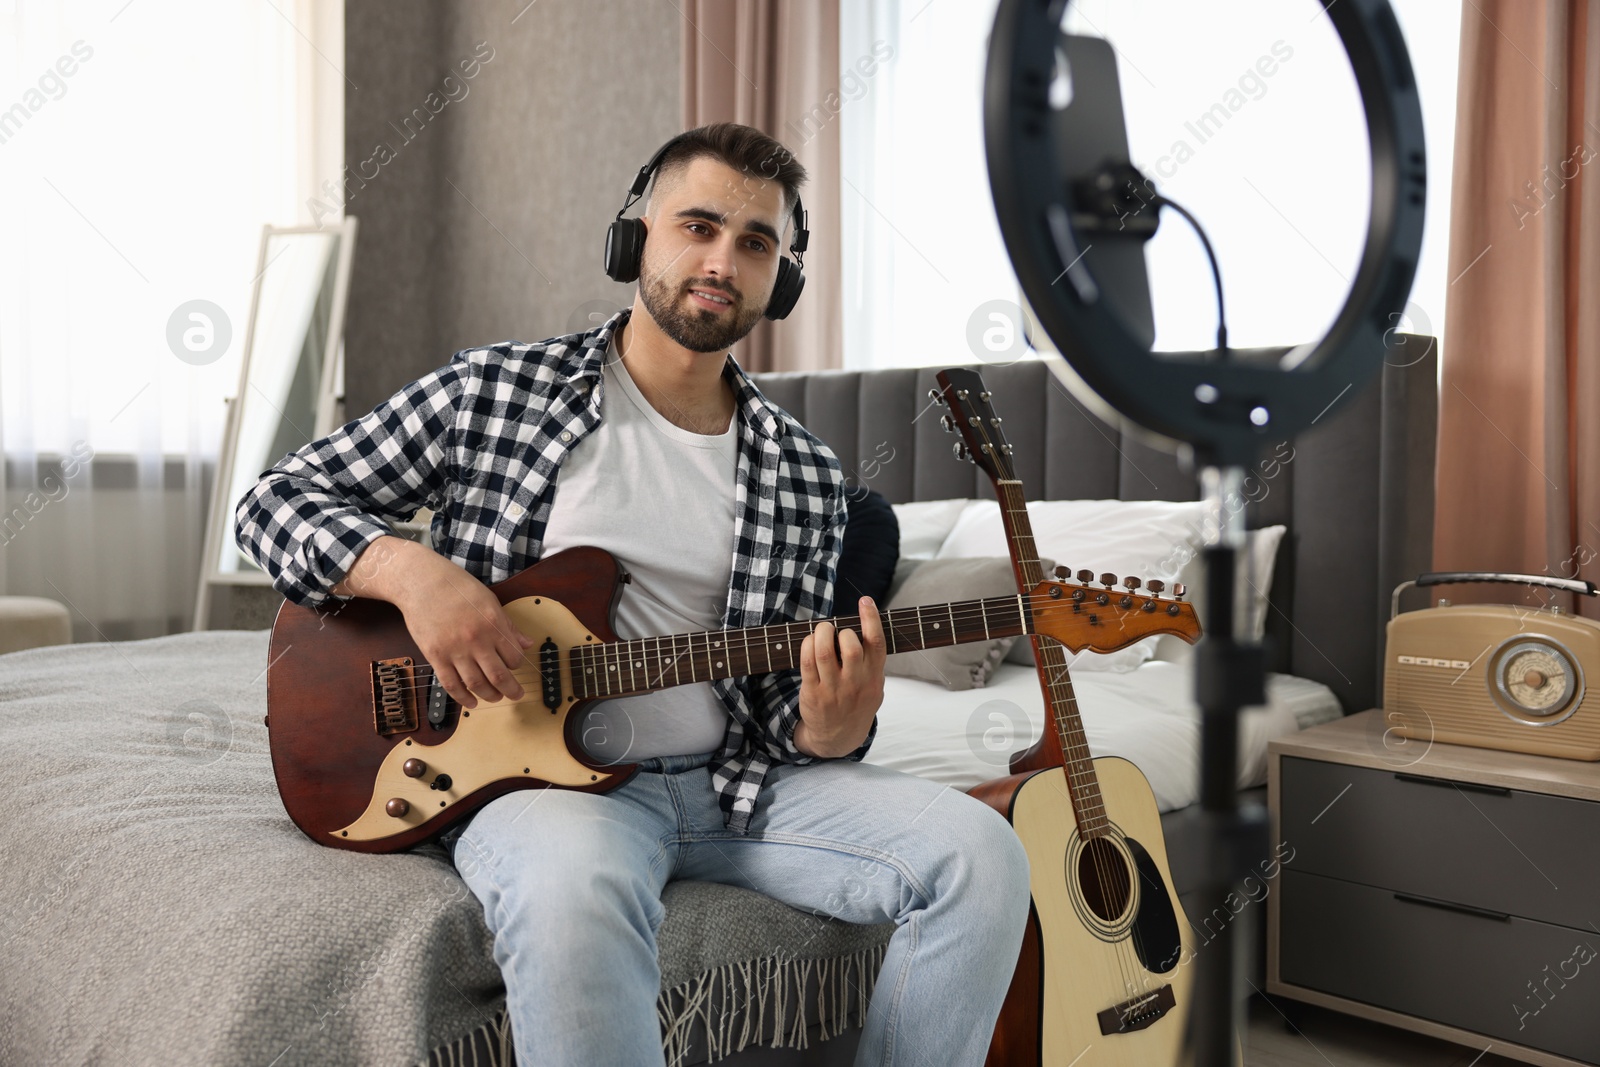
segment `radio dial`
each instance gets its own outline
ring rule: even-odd
[[[1584,688],[1582,674],[1570,652],[1563,646],[1545,637],[1528,635],[1509,640],[1497,651],[1489,667],[1493,696],[1504,712],[1515,720],[1543,724],[1572,707]]]

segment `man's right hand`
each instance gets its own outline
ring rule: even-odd
[[[531,662],[524,658],[524,650],[536,642],[517,630],[490,589],[451,561],[424,546],[398,537],[384,536],[367,547],[333,592],[385,600],[400,608],[412,638],[448,694],[466,709],[476,708],[479,699],[489,702],[520,699],[525,692],[514,671],[526,676]]]

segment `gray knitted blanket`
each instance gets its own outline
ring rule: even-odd
[[[187,634],[139,642],[63,646],[0,656],[0,752],[13,813],[0,840],[0,997],[0,1064],[95,1063],[185,1065],[406,1064],[445,1059],[469,1034],[502,1033],[503,987],[480,908],[437,845],[383,857],[324,849],[306,839],[284,814],[272,778],[265,726],[265,631]],[[683,882],[670,887],[661,944],[664,977],[660,1016],[671,1063],[696,1044],[716,1058],[766,1034],[793,1044],[820,1021],[822,1037],[862,1009],[891,927],[858,927],[820,920],[733,888]],[[811,987],[818,1001],[807,1009],[785,985]],[[788,1019],[762,1018],[787,1003]],[[728,924],[729,907],[745,917]]]

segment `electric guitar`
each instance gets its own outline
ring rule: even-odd
[[[320,845],[365,852],[398,851],[438,834],[498,796],[517,789],[554,787],[599,792],[615,789],[635,773],[638,764],[597,764],[586,757],[579,740],[585,707],[598,700],[653,691],[684,684],[798,668],[800,645],[816,621],[618,640],[611,626],[612,609],[628,577],[608,551],[583,546],[559,552],[491,587],[517,630],[535,640],[515,673],[525,696],[464,709],[448,697],[408,633],[401,611],[385,602],[354,598],[332,615],[286,602],[276,616],[269,648],[267,725],[274,772],[284,805],[295,824]],[[1041,580],[1015,595],[897,609],[881,614],[889,654],[1039,632],[1070,648],[1112,651],[1150,634],[1199,632],[1191,607],[1139,596],[1131,609],[1085,615],[1080,601],[1094,592],[1061,580]],[[860,635],[859,615],[832,620]]]
[[[1017,968],[1003,1005],[986,1062],[987,1067],[1064,1067],[1068,1064],[1125,1067],[1177,1064],[1182,1052],[1192,976],[1179,962],[1193,957],[1192,938],[1172,884],[1158,807],[1147,780],[1133,763],[1117,757],[1091,758],[1061,644],[1041,629],[1030,635],[1046,707],[1046,728],[1037,744],[1012,756],[1009,776],[980,784],[968,791],[1007,817],[1029,854],[1033,904]],[[1043,580],[1021,484],[980,375],[960,368],[941,372],[930,395],[950,409],[941,419],[947,431],[961,433],[956,455],[972,460],[990,476],[1000,507],[1019,589],[1035,587]],[[1067,590],[1069,610],[1105,629],[1135,628],[1140,617],[1195,619],[1178,583],[1165,600],[1166,583],[1151,579],[1140,596],[1140,578],[1101,574],[1099,588],[1092,588],[1093,571],[1079,570],[1077,588]],[[1193,644],[1201,630],[1196,623],[1174,633]]]

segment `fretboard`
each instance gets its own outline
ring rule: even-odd
[[[710,680],[798,668],[801,643],[817,624],[817,620],[751,628],[668,635],[615,642],[587,644],[570,649],[574,695],[583,698],[617,697]],[[901,608],[880,614],[888,655],[1032,633],[1031,617],[1024,595],[1009,596]],[[830,619],[836,627],[862,633],[859,614]]]
[[[1053,640],[1035,640],[1035,656],[1046,705],[1046,723],[1055,725],[1063,755],[1065,773],[1081,837],[1088,839],[1106,834],[1109,824],[1062,646]],[[1035,588],[1043,579],[1042,565],[1038,557],[1020,480],[995,478],[994,482],[1011,553],[1025,588]]]

